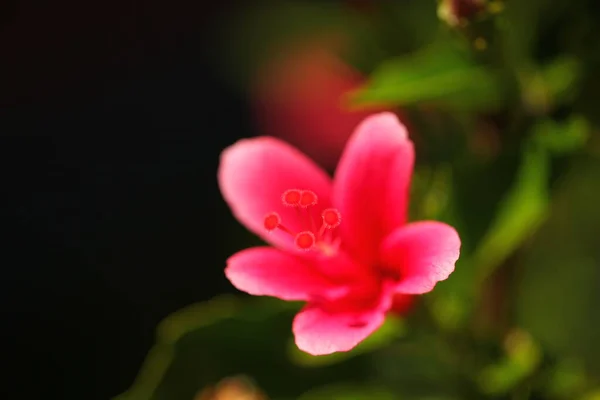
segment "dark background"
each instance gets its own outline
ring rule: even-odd
[[[12,398],[107,399],[129,388],[154,338],[155,327],[162,318],[181,307],[232,290],[222,274],[225,258],[233,251],[224,244],[232,229],[242,231],[231,217],[218,192],[215,175],[220,150],[240,137],[252,135],[245,99],[223,83],[211,58],[213,27],[235,4],[230,1],[213,2],[106,0],[97,3],[62,0],[58,2],[6,1],[0,2],[0,145],[2,200],[1,219],[5,234],[1,247],[3,344],[2,359],[8,374],[0,389]]]

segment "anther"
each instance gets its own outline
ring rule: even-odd
[[[276,229],[280,226],[281,222],[281,218],[280,217],[277,213],[273,212],[267,215],[264,220],[264,226],[266,230],[270,232]]]
[[[300,190],[292,189],[291,190],[287,190],[283,193],[282,197],[282,201],[285,206],[295,207],[299,205],[301,200],[302,195]]]
[[[318,199],[317,195],[313,192],[309,190],[303,190],[300,197],[300,201],[299,203],[301,207],[305,208],[316,205],[318,201]]]
[[[312,232],[308,231],[298,233],[295,237],[295,243],[298,248],[302,250],[308,250],[312,248],[315,244],[316,240],[315,236]]]
[[[310,190],[288,189],[281,196],[281,200],[284,206],[296,208],[297,217],[298,219],[293,227],[303,226],[303,231],[299,232],[288,228],[282,224],[282,219],[277,212],[271,212],[266,215],[263,222],[264,227],[269,233],[278,230],[287,234],[293,238],[296,247],[300,250],[307,251],[313,249],[318,249],[324,252],[329,253],[337,247],[333,234],[323,237],[327,230],[332,230],[340,224],[341,220],[341,214],[337,209],[331,208],[324,210],[321,214],[322,222],[320,228],[316,225],[315,216],[315,210],[312,206],[318,205],[318,197],[315,192]]]
[[[328,229],[332,229],[340,225],[341,221],[341,216],[340,212],[336,209],[332,208],[330,208],[323,211],[322,214],[323,225]]]

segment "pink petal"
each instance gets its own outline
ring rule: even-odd
[[[394,287],[386,283],[374,285],[366,279],[344,297],[335,300],[309,304],[294,318],[293,329],[296,344],[301,350],[313,355],[321,355],[350,350],[381,326],[385,318],[385,314],[391,306]]]
[[[381,326],[385,317],[384,311],[373,309],[361,313],[345,312],[331,313],[316,305],[309,304],[294,318],[293,329],[296,344],[299,349],[312,355],[323,355],[343,351],[349,351]]]
[[[421,294],[431,291],[437,282],[447,279],[454,269],[455,263],[459,257],[461,242],[457,232],[450,226],[441,222],[429,221],[408,224],[392,232],[384,241],[381,248],[381,260],[384,268],[393,274],[399,276],[399,280],[396,286],[396,292],[410,294]]]
[[[364,120],[357,128],[348,142],[336,171],[333,191],[334,203],[342,213],[343,221],[339,228],[345,245],[353,255],[366,264],[373,263],[376,259],[381,240],[395,228],[406,223],[409,188],[414,159],[413,144],[408,138],[406,129],[393,113],[383,112],[372,116]]]
[[[335,286],[318,271],[302,261],[301,259],[283,251],[269,247],[254,247],[236,253],[227,260],[226,276],[237,289],[253,295],[261,295],[277,297],[281,299],[293,301],[300,300],[311,300],[314,296],[323,297],[329,297],[340,291],[339,287]]]
[[[279,230],[268,233],[264,227],[264,218],[267,213],[275,211],[281,216],[282,224],[295,233],[309,228],[305,218],[300,218],[295,208],[287,207],[282,204],[281,195],[288,189],[312,190],[318,197],[318,204],[312,208],[313,215],[318,219],[322,210],[330,206],[331,181],[326,173],[299,151],[281,140],[269,137],[240,140],[222,152],[218,174],[219,186],[224,197],[236,218],[250,230],[268,242],[276,245],[296,249],[291,236]]]
[[[369,279],[369,277],[364,275],[369,271],[359,264],[346,253],[342,251],[333,252],[333,253],[329,255],[315,250],[315,252],[307,254],[307,259],[310,260],[311,264],[324,275],[337,282],[348,284],[352,284],[356,282],[363,282]]]

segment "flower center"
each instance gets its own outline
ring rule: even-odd
[[[298,218],[302,221],[301,225],[303,230],[299,232],[295,232],[287,228],[282,222],[280,215],[276,212],[271,212],[266,215],[264,221],[264,226],[266,230],[270,232],[278,229],[292,236],[295,244],[298,249],[307,251],[316,248],[328,253],[335,251],[339,242],[335,242],[333,236],[333,231],[341,222],[341,214],[336,208],[329,208],[322,211],[320,216],[321,224],[318,230],[315,218],[315,212],[314,208],[318,203],[318,197],[313,191],[307,190],[290,189],[285,191],[281,197],[283,205],[287,207],[291,207],[296,209]]]

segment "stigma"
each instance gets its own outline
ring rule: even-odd
[[[314,208],[318,203],[318,196],[313,191],[309,190],[290,189],[285,191],[281,196],[281,201],[284,206],[297,209],[297,216],[302,222],[302,230],[298,232],[293,231],[285,226],[279,214],[273,211],[267,214],[264,219],[264,228],[269,232],[279,230],[291,236],[297,249],[304,251],[315,250],[319,250],[328,255],[334,253],[339,245],[339,241],[335,234],[334,230],[340,225],[342,217],[339,211],[334,208],[329,208],[322,211],[317,221]]]

